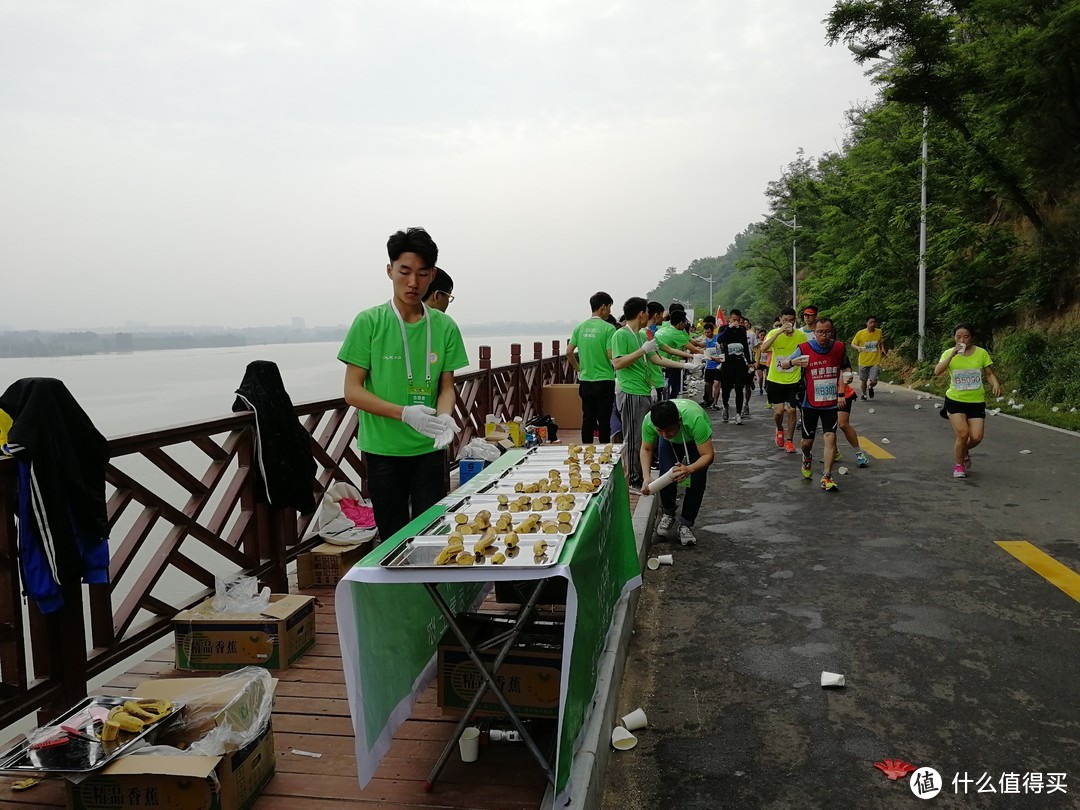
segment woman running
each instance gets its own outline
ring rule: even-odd
[[[1000,383],[993,371],[990,355],[981,347],[975,345],[973,326],[969,323],[960,323],[954,330],[955,345],[944,352],[934,370],[935,377],[949,371],[950,383],[941,412],[942,416],[948,419],[955,433],[953,478],[966,478],[972,466],[970,451],[983,441],[985,428],[985,381],[990,381],[993,396],[1000,396],[1002,391]]]

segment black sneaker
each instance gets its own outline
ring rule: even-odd
[[[724,406],[722,416],[722,422],[729,422],[729,408],[726,406]]]
[[[868,395],[870,399],[874,399],[874,388],[872,385],[868,390]]]

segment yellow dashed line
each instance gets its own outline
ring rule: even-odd
[[[1024,541],[997,541],[996,544],[1075,600],[1080,601],[1080,575],[1028,542]]]
[[[859,440],[860,446],[871,456],[878,459],[896,459],[893,455],[871,441],[864,436],[860,435]]]

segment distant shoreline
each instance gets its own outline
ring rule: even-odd
[[[163,328],[156,331],[150,328],[128,331],[90,330],[70,331],[0,331],[0,358],[70,357],[109,354],[127,354],[132,352],[210,348],[229,348],[262,345],[341,342],[349,327],[342,325],[327,327],[257,327],[238,329],[194,327]],[[523,334],[568,337],[575,324],[567,322],[522,323],[500,322],[460,325],[463,335],[469,338]]]

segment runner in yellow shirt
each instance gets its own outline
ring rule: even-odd
[[[861,386],[861,400],[874,399],[874,389],[877,383],[881,361],[887,354],[887,350],[883,333],[878,327],[878,319],[872,315],[866,322],[866,328],[857,332],[851,342],[852,347],[858,351],[859,375]]]
[[[1001,385],[993,371],[990,355],[981,347],[975,345],[973,325],[961,322],[954,331],[955,344],[944,352],[934,370],[935,376],[950,372],[950,384],[941,413],[943,417],[948,418],[955,434],[953,478],[966,478],[972,467],[970,451],[983,441],[985,429],[985,382],[989,381],[994,396],[1001,396]]]
[[[785,307],[780,314],[780,326],[772,330],[766,337],[760,348],[763,353],[771,353],[769,368],[766,379],[766,391],[769,405],[773,408],[776,431],[775,436],[776,445],[790,454],[796,453],[793,441],[800,396],[802,369],[798,366],[783,370],[779,365],[780,359],[792,355],[801,343],[807,339],[805,333],[795,327],[796,313],[793,307]]]

